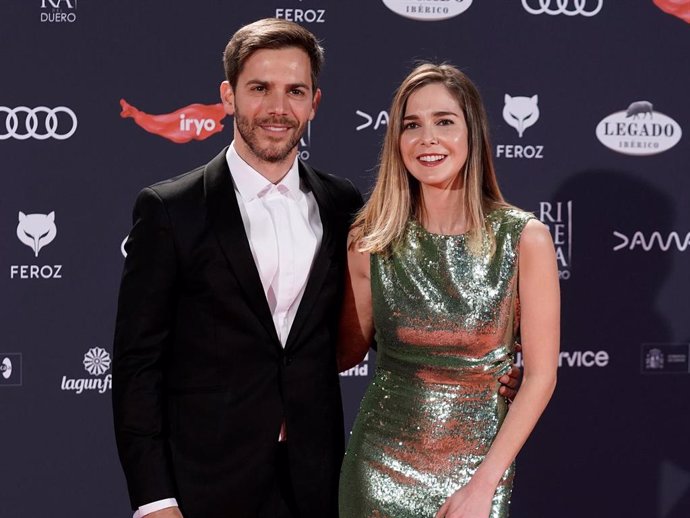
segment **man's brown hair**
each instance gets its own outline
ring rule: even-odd
[[[241,27],[233,36],[226,47],[223,56],[226,78],[234,90],[236,89],[238,78],[247,59],[255,52],[262,49],[280,49],[294,47],[304,50],[308,55],[311,65],[311,76],[313,93],[317,87],[317,78],[324,61],[324,50],[311,32],[296,23],[282,19],[274,18],[266,18]]]

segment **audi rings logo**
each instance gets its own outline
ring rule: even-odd
[[[0,106],[0,140],[6,140],[12,138],[19,140],[25,140],[32,138],[39,140],[45,140],[51,138],[58,140],[65,140],[69,138],[75,133],[78,124],[76,114],[69,108],[62,106],[51,108],[43,106],[32,108],[21,106],[11,108]],[[4,115],[4,131],[2,121]]]
[[[603,6],[603,0],[522,0],[522,4],[525,10],[532,15],[547,14],[552,16],[562,14],[569,16],[581,15],[586,17],[590,17],[594,16],[600,12]]]

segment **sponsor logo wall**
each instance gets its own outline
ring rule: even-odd
[[[0,272],[0,376],[0,426],[6,447],[0,459],[0,515],[15,518],[53,515],[57,506],[81,517],[98,509],[108,518],[132,515],[111,434],[112,342],[118,290],[135,197],[142,188],[205,164],[232,140],[233,123],[215,93],[224,77],[221,54],[228,37],[244,23],[268,16],[296,21],[314,32],[326,49],[326,61],[318,84],[324,93],[316,117],[299,140],[299,157],[322,171],[351,179],[366,196],[374,180],[394,89],[418,59],[457,64],[477,83],[491,121],[490,136],[501,190],[510,202],[532,212],[549,229],[555,247],[562,298],[560,380],[552,403],[519,458],[511,518],[606,518],[610,517],[683,518],[690,516],[689,404],[686,396],[690,370],[690,322],[686,300],[690,285],[690,147],[687,143],[690,30],[690,0],[517,0],[510,2],[467,0],[279,0],[272,2],[150,3],[128,0],[115,4],[85,0],[25,0],[0,7],[0,58],[4,74],[0,97]],[[340,374],[347,434],[377,364],[373,351],[360,365]],[[36,498],[35,487],[51,487],[50,499]]]

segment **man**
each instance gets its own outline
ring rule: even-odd
[[[345,261],[346,237],[352,214],[361,206],[361,197],[351,182],[321,173],[297,159],[297,146],[307,123],[314,118],[321,96],[317,79],[324,52],[311,32],[291,22],[267,18],[241,28],[230,41],[223,55],[227,79],[219,89],[226,112],[234,117],[234,142],[203,167],[142,190],[136,202],[119,299],[115,338],[113,400],[116,437],[135,515],[150,518],[335,518],[338,476],[343,450],[343,423],[335,347]]]

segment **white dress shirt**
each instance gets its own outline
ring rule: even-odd
[[[274,185],[242,159],[231,143],[226,154],[245,231],[270,309],[277,334],[284,347],[305,289],[314,258],[322,240],[323,229],[316,200],[312,192],[300,181],[297,157],[285,176]],[[132,518],[140,518],[149,513],[178,505],[174,498],[168,498],[140,506]],[[280,432],[279,440],[285,440],[285,430],[283,425]]]

